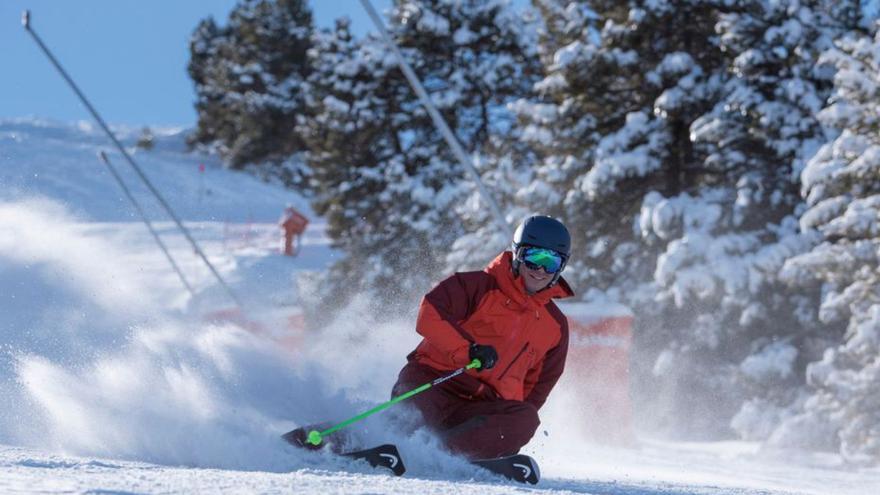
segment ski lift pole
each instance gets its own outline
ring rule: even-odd
[[[46,46],[30,25],[30,12],[25,10],[22,15],[22,24],[24,28],[31,36],[52,64],[75,93],[92,116],[122,155],[166,211],[189,242],[195,252],[203,261],[230,297],[240,309],[244,309],[242,303],[206,256],[195,240],[165,200],[122,145],[89,101]]]
[[[174,260],[164,243],[152,225],[145,212],[127,187],[119,174],[111,164],[105,152],[103,150],[99,152],[99,158],[106,166],[113,176],[128,199],[133,205],[156,242],[159,247],[162,251],[180,280],[190,295],[194,297],[195,293],[193,289]]]
[[[475,183],[482,198],[490,206],[496,225],[504,236],[508,235],[509,227],[502,213],[498,204],[487,190],[479,174],[458,140],[431,100],[418,77],[404,58],[401,52],[386,30],[383,22],[369,0],[361,0],[361,3],[377,28],[386,44],[393,52],[401,70],[428,113],[437,128],[449,146],[459,162],[471,176]]]
[[[316,446],[321,445],[323,438],[356,422],[361,420],[422,392],[430,388],[460,375],[467,370],[474,368],[481,368],[482,365],[479,359],[473,359],[469,364],[433,381],[424,384],[410,391],[393,398],[389,401],[382,404],[327,429],[322,431],[314,430],[309,431],[306,436],[305,442],[311,445]]]

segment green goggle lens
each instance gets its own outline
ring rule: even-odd
[[[529,247],[522,250],[521,260],[529,269],[536,270],[542,268],[549,274],[553,274],[559,271],[563,262],[563,257],[555,251],[549,249]]]

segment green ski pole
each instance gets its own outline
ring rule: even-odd
[[[479,359],[473,359],[467,366],[460,368],[449,374],[422,385],[410,391],[393,398],[389,401],[351,418],[327,429],[323,431],[313,430],[309,431],[306,437],[306,443],[316,446],[321,444],[323,438],[349,425],[372,415],[389,407],[459,375],[469,369],[482,367]]]

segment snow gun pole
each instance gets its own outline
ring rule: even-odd
[[[111,163],[103,150],[99,152],[99,158],[106,166],[140,216],[142,220],[171,265],[182,283],[191,296],[195,296],[195,293],[158,234],[153,227],[150,221],[144,211]]]
[[[203,261],[236,305],[243,311],[243,307],[239,299],[223,279],[174,212],[119,141],[85,96],[43,42],[30,25],[30,14],[27,10],[22,13],[22,24],[24,28],[31,36],[52,64],[76,94],[95,120],[107,135],[122,155],[166,211],[193,247],[194,251]]]
[[[479,359],[473,359],[467,366],[460,368],[449,374],[422,385],[408,392],[393,398],[389,401],[351,418],[323,431],[313,430],[309,431],[306,438],[306,443],[316,446],[321,444],[323,438],[341,429],[387,408],[422,392],[430,388],[460,375],[469,369],[482,367]]]
[[[479,174],[471,161],[467,156],[461,144],[431,100],[418,77],[404,58],[399,49],[386,30],[383,22],[369,0],[360,0],[363,6],[379,31],[387,46],[392,50],[403,73],[437,128],[458,160],[474,181],[482,198],[489,206],[499,231],[506,237],[509,233],[509,227],[502,213],[498,204],[487,190]]]

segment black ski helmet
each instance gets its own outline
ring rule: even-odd
[[[551,249],[561,254],[563,258],[561,267],[556,273],[548,287],[553,286],[558,280],[571,254],[571,237],[569,231],[560,221],[546,215],[534,215],[523,220],[517,228],[514,234],[511,247],[513,254],[513,270],[518,275],[521,258],[521,250],[527,246]]]

